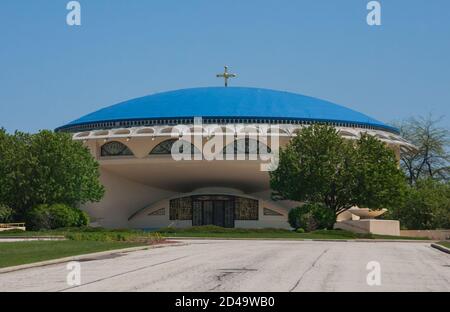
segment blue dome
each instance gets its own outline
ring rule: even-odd
[[[104,108],[73,121],[55,130],[66,130],[77,129],[83,126],[95,128],[94,124],[102,123],[117,124],[121,122],[143,120],[172,120],[197,117],[210,118],[282,120],[314,122],[346,123],[351,126],[369,127],[394,132],[398,130],[389,126],[368,116],[348,108],[320,99],[288,92],[256,88],[232,87],[210,87],[206,88],[192,88],[159,93],[126,101]]]

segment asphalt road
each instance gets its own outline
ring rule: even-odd
[[[158,248],[108,256],[81,262],[81,286],[68,286],[66,278],[69,271],[64,263],[0,274],[0,291],[432,291],[450,291],[450,255],[431,248],[429,243],[391,242],[345,242],[230,240],[194,240],[183,246]],[[368,286],[366,278],[370,271],[366,267],[371,260],[380,263],[380,285]]]

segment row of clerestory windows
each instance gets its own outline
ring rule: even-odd
[[[252,139],[246,138],[244,139],[236,140],[232,143],[223,149],[223,153],[244,154],[266,154],[271,152],[271,149],[263,143]],[[183,153],[184,148],[186,148],[190,146],[191,154],[201,154],[201,151],[191,143],[176,139],[170,139],[162,142],[157,145],[151,150],[150,155],[171,155],[173,146],[177,142],[182,143],[177,147],[180,153]],[[100,155],[105,157],[118,156],[133,156],[132,151],[123,143],[116,141],[112,141],[106,143],[101,146],[101,151]]]

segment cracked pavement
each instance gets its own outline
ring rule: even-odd
[[[0,274],[0,291],[202,291],[221,291],[225,292],[244,291],[435,291],[450,291],[450,255],[431,248],[429,243],[417,242],[337,242],[265,240],[176,240],[185,242],[189,245],[144,250],[114,255],[109,257],[93,258],[81,262],[81,286],[69,286],[65,280],[69,271],[64,263]],[[369,272],[365,267],[369,261],[378,261],[381,266],[381,286],[367,286],[366,277]]]

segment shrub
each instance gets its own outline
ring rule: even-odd
[[[173,233],[242,233],[283,233],[291,231],[286,229],[272,228],[226,228],[218,226],[212,225],[206,225],[202,226],[196,226],[183,228],[167,227],[158,229],[158,233],[164,233],[168,234]]]
[[[10,207],[6,205],[0,204],[0,223],[6,223],[11,221],[13,213],[13,211]]]
[[[336,216],[334,212],[324,205],[320,204],[309,204],[310,207],[314,218],[317,224],[318,229],[333,229],[333,227],[336,221]]]
[[[70,240],[83,241],[110,241],[133,242],[148,243],[153,244],[162,242],[164,239],[158,232],[151,233],[140,231],[126,231],[104,230],[106,231],[90,232],[87,231],[83,232],[68,232],[64,234],[66,238]]]
[[[44,230],[76,226],[85,226],[89,222],[89,218],[86,213],[78,209],[62,204],[47,205],[43,204],[35,207],[28,212],[26,218],[27,227],[31,228],[33,230]]]
[[[39,205],[29,210],[26,216],[26,224],[28,228],[34,230],[38,230],[51,229],[51,218],[49,208],[47,205]]]
[[[291,209],[288,215],[288,221],[291,226],[292,227],[296,230],[301,228],[305,231],[309,232],[314,230],[318,228],[313,218],[312,214],[309,210],[308,207],[302,206]]]
[[[89,225],[90,220],[89,215],[85,212],[79,209],[75,209],[75,211],[77,214],[77,219],[76,226],[81,227]]]
[[[305,233],[305,230],[302,228],[297,228],[296,231],[298,233]]]
[[[332,229],[336,219],[336,217],[333,211],[325,206],[321,204],[314,203],[310,203],[302,206],[291,209],[288,215],[288,221],[291,226],[295,229],[301,228],[309,232],[319,229]]]
[[[76,225],[78,220],[78,214],[75,209],[63,204],[56,204],[49,206],[51,218],[51,222],[52,228],[59,228]]]

